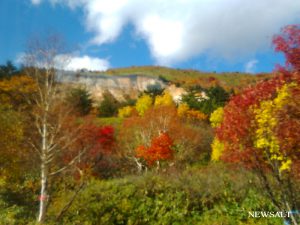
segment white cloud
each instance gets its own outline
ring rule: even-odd
[[[96,58],[85,55],[81,57],[76,57],[70,58],[70,59],[65,68],[66,70],[70,70],[77,71],[75,70],[85,69],[95,71],[100,71],[107,70],[110,66],[108,60],[104,59]]]
[[[91,57],[86,55],[82,56],[63,55],[63,54],[55,56],[54,60],[53,61],[53,65],[47,65],[42,61],[38,61],[34,60],[33,62],[30,61],[32,57],[29,55],[25,53],[18,53],[15,62],[18,64],[25,64],[33,65],[40,68],[44,68],[49,66],[53,66],[58,69],[69,70],[74,71],[82,69],[85,69],[93,71],[102,71],[106,70],[110,68],[110,64],[108,60],[95,57]]]
[[[273,35],[279,32],[280,28],[291,23],[299,22],[300,8],[300,1],[294,0],[255,0],[251,1],[237,0],[173,0],[171,1],[163,0],[61,0],[47,0],[53,3],[65,4],[72,8],[79,6],[84,8],[84,17],[86,29],[95,34],[91,43],[99,45],[115,41],[119,36],[126,25],[133,24],[137,36],[142,37],[148,45],[151,53],[155,60],[160,64],[170,64],[183,61],[197,55],[208,53],[216,57],[229,59],[233,57],[239,58],[242,56],[247,56],[252,55],[269,47]]]
[[[254,59],[252,60],[251,60],[245,64],[245,72],[248,73],[255,73],[256,66],[258,62],[258,60]]]

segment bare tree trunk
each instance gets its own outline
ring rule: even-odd
[[[143,166],[142,163],[139,162],[137,158],[133,157],[134,160],[137,166],[138,173],[142,173]]]
[[[48,171],[47,162],[47,151],[48,153],[47,144],[47,106],[46,108],[46,112],[45,110],[43,119],[42,138],[42,148],[41,167],[41,187],[39,201],[39,211],[38,222],[41,223],[44,221],[46,212],[47,202],[48,198],[47,191]]]
[[[48,198],[47,191],[48,171],[47,165],[46,164],[42,162],[41,167],[41,186],[39,202],[39,211],[38,222],[41,223],[44,221],[46,213],[47,202]]]
[[[157,168],[156,166],[157,173],[160,169],[160,162],[161,161],[157,160]]]

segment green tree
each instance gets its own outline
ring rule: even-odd
[[[5,65],[0,65],[0,79],[7,77],[9,77],[18,73],[18,69],[17,68],[11,61],[7,61]]]
[[[223,88],[222,87],[217,85],[218,86],[211,87],[208,89],[203,89],[200,87],[196,87],[189,90],[187,94],[182,97],[182,102],[187,103],[190,108],[193,109],[199,110],[204,113],[206,114],[210,114],[215,110],[220,107],[223,107],[225,104],[229,99],[230,94]]]
[[[87,88],[78,87],[77,88],[73,88],[69,93],[67,97],[67,99],[70,104],[75,110],[77,112],[81,115],[83,116],[89,114],[92,108],[92,106],[93,102],[90,93],[85,89]]]
[[[214,99],[214,104],[213,106],[214,110],[218,108],[219,107],[223,107],[228,100],[229,100],[229,96],[230,96],[228,92],[222,87],[217,85],[218,86],[216,86],[209,88],[207,92],[209,99]]]
[[[98,108],[98,115],[101,117],[107,117],[116,116],[121,105],[119,101],[108,91],[105,91],[102,96],[103,98],[103,99],[100,103],[99,107]]]

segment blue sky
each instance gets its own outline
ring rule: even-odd
[[[272,71],[276,63],[283,63],[284,59],[280,54],[274,52],[271,44],[272,36],[280,31],[283,26],[290,24],[300,23],[300,0],[255,0],[251,1],[237,0],[114,0],[0,0],[0,64],[4,64],[7,59],[18,63],[19,56],[26,50],[26,42],[32,37],[49,33],[57,33],[64,37],[66,42],[72,51],[72,59],[66,68],[75,70],[82,68],[93,70],[104,70],[108,68],[147,65],[158,65],[206,71],[226,72],[231,71],[258,73]]]

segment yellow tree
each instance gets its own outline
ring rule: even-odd
[[[134,109],[132,106],[127,106],[120,108],[118,111],[118,117],[122,118],[129,117],[132,113]]]
[[[4,79],[0,81],[0,102],[3,104],[10,104],[15,109],[19,111],[21,111],[20,110],[24,112],[32,102],[32,96],[36,93],[37,89],[37,87],[36,83],[32,77],[31,76],[23,75],[17,75],[19,76],[14,76],[8,79]]]
[[[143,116],[148,109],[152,106],[152,99],[150,95],[144,94],[140,97],[139,97],[136,103],[135,107],[137,111],[140,116]]]
[[[168,91],[164,91],[162,95],[160,95],[156,96],[154,103],[155,106],[170,106],[175,105],[175,104],[171,95]]]
[[[232,99],[224,108],[216,111],[211,115],[211,121],[216,130],[216,136],[212,145],[212,160],[216,161],[220,159],[230,163],[241,164],[257,173],[267,193],[275,206],[281,211],[291,211],[298,208],[300,200],[298,183],[299,183],[300,151],[299,137],[300,127],[300,108],[298,107],[300,102],[300,92],[297,74],[294,80],[280,81],[281,86],[276,88],[272,80],[265,83],[259,84],[252,90],[241,94]],[[298,215],[289,215],[292,223],[296,225]],[[246,121],[249,125],[246,127],[239,125]],[[234,120],[240,122],[234,124]],[[240,117],[244,119],[239,121]],[[240,132],[245,128],[244,132]]]

